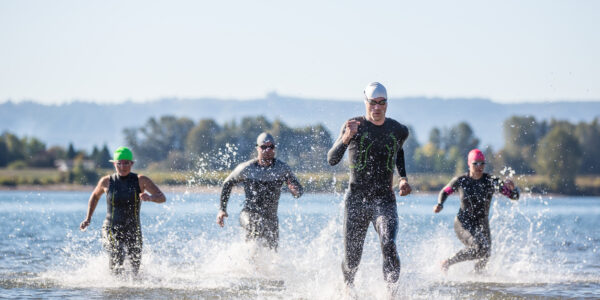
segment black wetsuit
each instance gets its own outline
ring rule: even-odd
[[[246,231],[246,240],[258,240],[270,248],[276,249],[278,245],[278,239],[279,235],[278,226],[278,218],[277,214],[282,185],[287,182],[291,182],[294,186],[298,187],[299,197],[303,194],[303,188],[287,164],[280,160],[274,159],[272,164],[268,166],[260,166],[257,159],[253,159],[237,166],[233,172],[225,179],[221,193],[220,210],[226,211],[228,200],[233,186],[239,183],[243,183],[246,197],[242,211],[240,215],[240,222],[242,226]]]
[[[482,270],[486,265],[491,253],[491,237],[489,225],[489,211],[492,197],[495,192],[499,192],[513,200],[519,199],[519,191],[517,187],[512,191],[505,187],[504,182],[497,177],[484,173],[479,180],[473,179],[467,174],[453,178],[447,186],[439,193],[438,204],[443,204],[449,195],[456,191],[459,191],[460,203],[460,208],[454,222],[454,227],[456,234],[459,239],[466,247],[458,252],[448,260],[448,266],[459,262],[478,259],[475,268],[478,271]]]
[[[141,191],[137,174],[130,173],[126,176],[121,176],[114,174],[110,176],[109,187],[107,193],[107,215],[103,225],[103,241],[104,247],[109,253],[109,265],[111,270],[117,274],[121,272],[125,256],[129,257],[134,274],[138,273],[141,261],[142,247],[142,237],[140,219],[140,210],[141,202],[139,198]]]
[[[383,255],[383,273],[387,282],[397,282],[400,271],[400,262],[395,243],[398,227],[397,205],[393,189],[393,176],[395,167],[402,178],[406,176],[403,145],[409,134],[407,127],[390,118],[386,118],[384,124],[379,126],[368,121],[363,117],[357,117],[352,119],[360,122],[357,132],[347,146],[342,141],[345,125],[342,128],[340,135],[328,153],[328,161],[330,165],[335,165],[340,162],[347,148],[348,149],[350,164],[350,178],[345,200],[344,239],[345,254],[342,267],[346,283],[352,284],[361,259],[364,241],[370,223],[372,223],[379,236]]]

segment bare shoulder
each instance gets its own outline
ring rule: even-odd
[[[138,174],[138,179],[140,183],[145,183],[152,182],[150,178],[144,175],[140,174]]]
[[[107,176],[103,176],[99,181],[93,193],[94,194],[98,196],[107,191],[109,187],[110,179],[110,175],[105,175]]]
[[[99,180],[98,185],[100,187],[107,187],[109,186],[110,176],[111,175],[107,175],[105,176],[104,176]]]

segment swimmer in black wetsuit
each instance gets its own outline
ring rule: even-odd
[[[277,213],[282,184],[286,183],[294,197],[299,198],[303,193],[303,188],[289,167],[285,162],[275,159],[275,144],[274,139],[269,133],[261,133],[257,139],[257,148],[258,157],[238,165],[234,170],[225,180],[223,184],[220,201],[220,210],[217,216],[216,221],[219,226],[224,227],[224,218],[228,217],[226,210],[232,187],[239,183],[243,183],[246,197],[240,217],[240,223],[246,231],[246,240],[257,240],[271,249],[277,249],[279,234]]]
[[[437,204],[434,208],[434,213],[439,213],[443,208],[443,204],[449,195],[458,190],[461,204],[454,223],[454,228],[457,236],[466,247],[458,252],[452,257],[443,261],[441,267],[445,273],[452,264],[470,260],[478,260],[474,267],[478,273],[484,269],[491,254],[491,237],[489,225],[489,211],[493,193],[499,192],[513,200],[519,200],[519,189],[515,187],[513,182],[507,179],[503,181],[496,177],[483,172],[485,164],[485,157],[479,149],[472,149],[468,155],[469,173],[452,179],[448,185],[440,192]]]
[[[364,241],[370,223],[372,223],[379,236],[383,257],[383,267],[384,279],[390,284],[398,281],[400,270],[400,262],[395,243],[398,226],[397,206],[393,188],[394,167],[400,175],[399,186],[401,196],[409,194],[411,190],[406,177],[403,146],[409,134],[407,127],[390,118],[385,117],[387,106],[387,93],[385,87],[374,81],[365,88],[365,98],[366,116],[349,119],[342,127],[340,135],[328,153],[328,161],[330,165],[339,164],[348,148],[350,167],[350,175],[349,186],[345,195],[344,240],[344,256],[342,266],[344,278],[347,285],[352,285],[361,259]]]
[[[90,223],[93,214],[99,200],[103,194],[107,194],[107,215],[103,225],[103,245],[109,254],[109,268],[115,274],[121,274],[123,265],[126,255],[129,259],[134,274],[138,274],[141,261],[142,245],[142,237],[140,219],[140,213],[141,201],[149,201],[163,204],[166,200],[164,195],[148,176],[133,174],[131,170],[134,163],[131,151],[126,147],[120,147],[114,153],[112,161],[117,173],[101,178],[89,199],[87,215],[85,220],[80,225],[80,229],[85,230]]]

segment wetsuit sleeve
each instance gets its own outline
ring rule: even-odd
[[[345,145],[342,141],[342,138],[346,127],[345,126],[345,122],[342,126],[339,136],[329,151],[327,156],[328,162],[331,166],[337,165],[342,159],[348,146],[349,145]]]
[[[502,194],[511,199],[512,200],[518,200],[520,196],[520,191],[518,187],[516,187],[512,190],[505,186],[504,181],[498,179],[498,180],[494,182],[497,182],[498,190]]]
[[[402,177],[406,177],[405,158],[405,154],[403,149],[402,146],[407,139],[408,139],[409,133],[408,128],[404,126],[402,126],[402,133],[403,137],[400,143],[399,144],[400,148],[398,152],[397,151],[396,163],[396,167],[398,171],[399,176]]]
[[[399,176],[402,177],[406,177],[405,160],[404,155],[404,151],[401,147],[397,154],[396,163],[396,167],[398,171]]]
[[[455,177],[440,191],[437,204],[443,206],[444,202],[446,201],[447,197],[456,191],[458,187],[458,177]]]
[[[298,195],[292,195],[296,198],[298,198],[302,196],[304,192],[303,186],[302,186],[297,178],[288,166],[288,171],[286,176],[286,180],[298,188]]]
[[[225,180],[221,191],[220,202],[220,210],[227,212],[226,211],[228,202],[232,188],[237,184],[243,180],[242,173],[245,168],[240,164]]]

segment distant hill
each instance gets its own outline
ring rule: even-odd
[[[271,121],[277,118],[292,126],[322,123],[331,130],[333,136],[337,136],[341,125],[348,118],[364,114],[364,106],[361,100],[344,101],[305,99],[281,96],[271,94],[263,99],[248,100],[196,99],[164,99],[143,103],[126,102],[119,104],[99,104],[80,102],[58,105],[45,105],[32,102],[11,103],[7,102],[0,104],[0,131],[10,131],[19,135],[35,136],[50,145],[67,146],[70,141],[78,148],[90,150],[95,145],[102,146],[105,142],[111,148],[121,145],[123,138],[123,128],[141,126],[151,117],[158,117],[166,115],[185,116],[195,121],[204,118],[212,118],[221,123],[246,116],[264,115]],[[496,151],[503,147],[502,125],[504,120],[513,115],[530,115],[539,120],[555,118],[573,122],[590,121],[600,116],[600,102],[559,102],[512,104],[502,104],[483,99],[400,98],[390,100],[387,115],[405,124],[413,127],[417,138],[422,143],[428,139],[429,131],[434,127],[449,127],[463,121],[468,122],[482,142],[481,146],[492,145]]]

